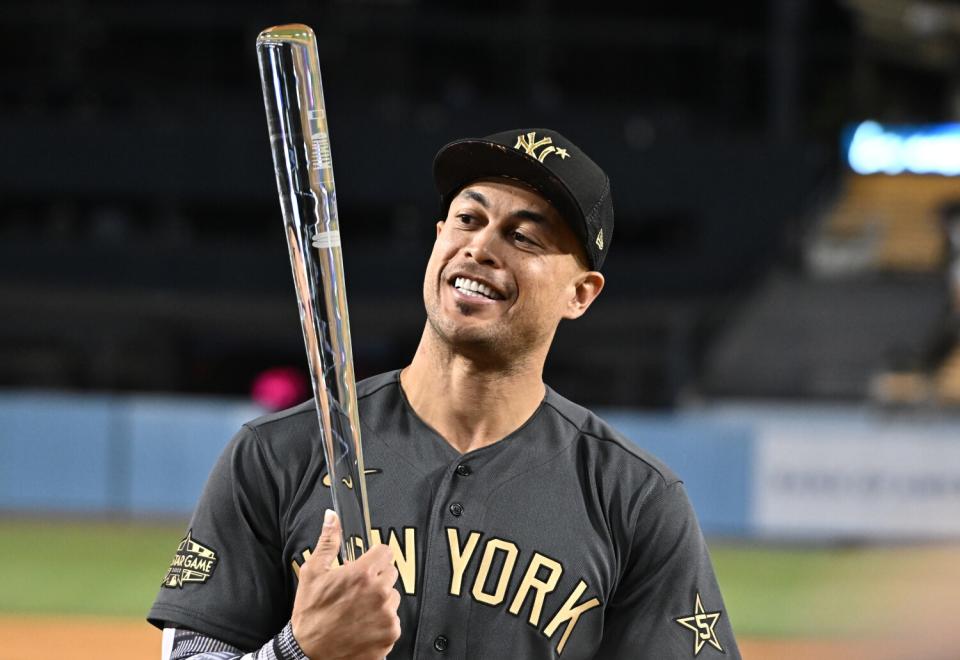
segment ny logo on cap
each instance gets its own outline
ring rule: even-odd
[[[525,153],[536,158],[542,163],[547,156],[554,153],[563,159],[568,158],[569,154],[566,149],[552,146],[552,138],[547,137],[537,140],[535,132],[530,132],[525,135],[520,134],[514,147],[516,149],[523,149]],[[541,147],[547,147],[540,151],[539,156],[535,151]]]

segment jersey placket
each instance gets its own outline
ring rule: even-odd
[[[461,456],[447,465],[440,473],[428,524],[429,533],[425,549],[422,591],[420,595],[421,608],[414,656],[418,658],[465,658],[467,650],[467,632],[471,609],[473,604],[470,592],[473,585],[473,571],[459,562],[463,545],[471,533],[481,530],[485,512],[481,470],[486,457],[474,453]]]

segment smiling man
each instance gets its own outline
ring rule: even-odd
[[[739,655],[702,535],[680,480],[667,467],[623,437],[588,410],[564,399],[542,382],[543,367],[560,320],[581,317],[604,288],[601,268],[614,231],[609,179],[579,148],[554,130],[522,129],[448,143],[435,157],[434,174],[443,210],[422,287],[427,319],[419,348],[406,368],[364,380],[358,387],[374,542],[382,542],[355,562],[336,566],[339,531],[331,506],[313,402],[248,423],[228,446],[214,470],[148,618],[164,630],[164,658],[379,658],[680,658]]]

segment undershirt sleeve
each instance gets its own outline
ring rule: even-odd
[[[603,640],[596,657],[609,658],[724,658],[739,659],[740,655],[701,530],[682,483],[674,482],[642,504],[635,526],[633,544],[623,576],[606,609]]]
[[[284,574],[277,488],[270,476],[271,470],[255,430],[245,425],[226,447],[212,470],[190,522],[187,534],[175,550],[173,559],[147,620],[159,627],[183,627],[228,643],[239,649],[258,649],[281,631],[289,619],[292,597]]]
[[[227,643],[191,630],[179,628],[164,628],[164,636],[172,636],[170,652],[160,660],[309,660],[297,643],[292,631],[292,626],[289,622],[281,632],[255,652],[244,654],[243,651]]]

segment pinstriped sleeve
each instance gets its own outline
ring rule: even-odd
[[[194,631],[182,628],[165,628],[164,635],[172,634],[173,638],[172,649],[167,657],[161,660],[308,660],[295,639],[292,630],[292,625],[288,622],[281,632],[255,652],[247,653],[230,644]]]

